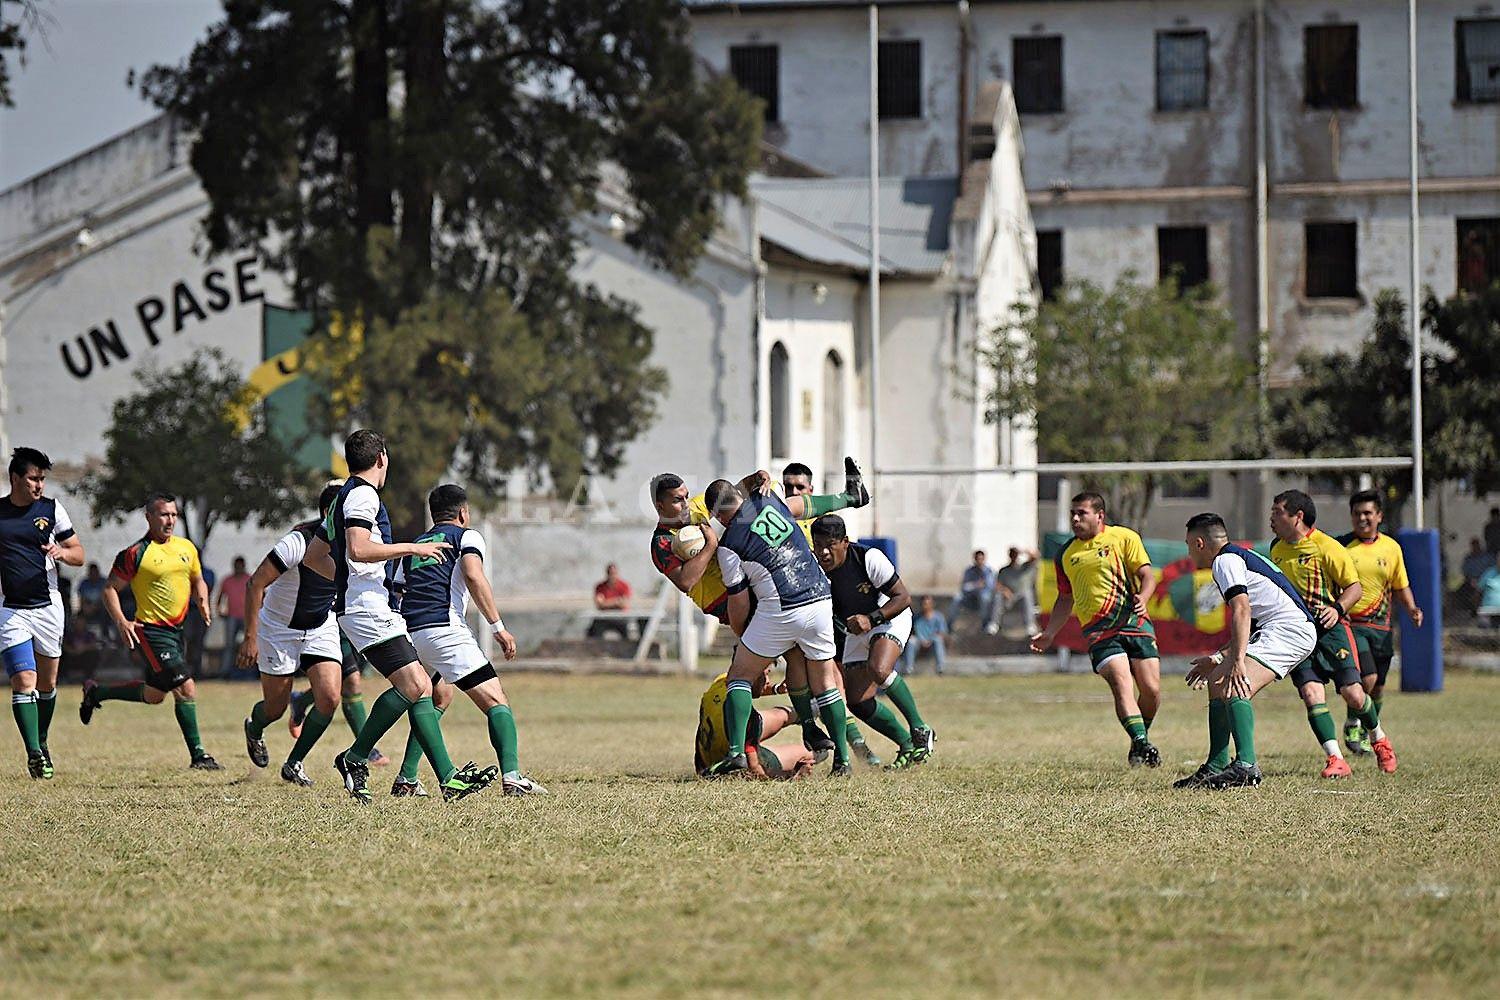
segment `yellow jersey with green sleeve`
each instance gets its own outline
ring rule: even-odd
[[[1353,563],[1362,588],[1361,597],[1350,611],[1350,619],[1352,624],[1378,629],[1391,628],[1392,594],[1410,586],[1401,546],[1389,535],[1381,534],[1369,541],[1362,540],[1351,534],[1339,537]]]
[[[191,599],[192,578],[202,576],[198,550],[192,542],[180,536],[171,536],[164,542],[155,542],[146,536],[117,554],[110,575],[129,584],[136,602],[135,621],[145,625],[178,626],[185,620]]]
[[[688,596],[701,611],[728,624],[727,591],[717,559],[711,559],[700,581],[690,589]],[[674,571],[684,563],[671,549],[678,530],[658,524],[653,533],[651,555],[654,567],[664,575]],[[700,494],[689,499],[690,524],[703,525],[708,523],[709,515],[704,496]]]
[[[1288,543],[1279,539],[1273,542],[1270,552],[1272,560],[1290,581],[1315,615],[1320,607],[1335,605],[1342,592],[1360,579],[1348,550],[1331,536],[1315,528],[1306,536],[1296,543]]]
[[[1138,591],[1138,571],[1151,563],[1140,536],[1131,529],[1117,525],[1107,525],[1093,538],[1088,540],[1072,539],[1055,557],[1055,574],[1059,596],[1072,596],[1073,611],[1090,646],[1117,636],[1155,636],[1151,620],[1135,613],[1134,598]]]

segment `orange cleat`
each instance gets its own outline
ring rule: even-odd
[[[293,740],[299,739],[302,732],[303,726],[302,720],[299,719],[294,712],[288,714],[288,729]]]
[[[1329,755],[1327,763],[1320,776],[1326,779],[1332,779],[1348,777],[1352,775],[1352,770],[1345,759],[1336,755]]]
[[[371,751],[368,760],[368,764],[372,766],[384,767],[391,764],[391,759],[376,748]]]
[[[1373,742],[1371,747],[1376,757],[1379,768],[1384,773],[1394,773],[1397,769],[1397,759],[1391,743],[1387,736]]]

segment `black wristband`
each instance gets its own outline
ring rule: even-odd
[[[876,609],[875,611],[871,612],[868,616],[873,626],[879,626],[885,624],[888,620],[880,610]]]

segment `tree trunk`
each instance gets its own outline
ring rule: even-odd
[[[354,0],[351,15],[351,34],[353,41],[352,111],[348,152],[354,175],[355,193],[355,229],[363,245],[373,227],[392,227],[394,220],[393,195],[394,190],[389,97],[389,61],[387,52],[390,32],[385,0]],[[361,301],[368,306],[377,301],[374,286],[357,290]]]
[[[402,266],[402,306],[410,306],[419,301],[429,283],[432,263],[432,236],[437,174],[444,154],[437,147],[443,124],[446,73],[445,28],[447,13],[445,0],[410,0],[403,25],[405,94],[403,143],[399,178],[401,201],[400,243]]]

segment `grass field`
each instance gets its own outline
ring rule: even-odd
[[[319,786],[298,791],[246,762],[239,722],[255,695],[251,685],[206,684],[199,690],[207,745],[228,768],[221,774],[190,772],[169,708],[109,703],[86,731],[76,720],[77,689],[64,693],[51,741],[60,775],[48,785],[27,781],[16,735],[8,731],[0,809],[10,871],[0,890],[3,995],[556,995],[832,995],[1496,995],[1500,990],[1500,765],[1493,737],[1500,677],[1457,674],[1441,696],[1390,696],[1385,710],[1402,768],[1384,777],[1366,757],[1348,782],[1327,784],[1303,714],[1284,684],[1257,699],[1264,787],[1239,793],[1172,792],[1168,782],[1197,763],[1205,737],[1201,699],[1174,680],[1154,734],[1168,763],[1159,771],[1131,771],[1101,683],[1092,677],[917,679],[912,684],[940,738],[933,764],[898,776],[865,771],[849,782],[703,783],[688,777],[699,680],[519,675],[506,682],[518,710],[524,765],[554,792],[547,800],[507,800],[490,792],[454,805],[384,796],[366,811],[345,800],[329,761],[349,735],[340,719],[309,762]],[[460,702],[444,721],[457,758],[491,759],[480,713]],[[284,727],[269,732],[274,762],[290,746]],[[374,772],[377,792],[389,788],[389,770]]]

